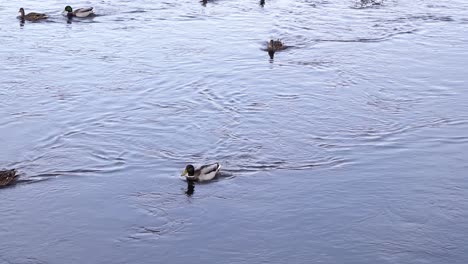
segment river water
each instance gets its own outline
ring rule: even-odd
[[[106,0],[72,3],[77,6],[95,6],[97,17],[69,22],[60,15],[64,1],[5,1],[0,6],[0,168],[18,168],[22,175],[18,184],[0,190],[0,263],[22,264],[135,263],[468,263],[468,92],[468,2],[463,0],[415,1],[385,0],[381,5],[364,4],[351,0],[266,0],[263,6],[255,0],[180,1]],[[196,185],[193,191],[178,177],[187,163],[221,162],[224,175],[214,182]],[[15,17],[21,4],[28,11],[49,13],[48,21],[21,24]],[[270,60],[265,49],[268,39],[280,39],[289,47]]]

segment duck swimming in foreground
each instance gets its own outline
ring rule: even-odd
[[[195,168],[192,164],[187,165],[184,171],[181,175],[181,176],[185,176],[185,178],[189,181],[208,181],[213,179],[218,173],[221,168],[221,167],[218,163],[211,164],[200,166],[199,168]]]
[[[63,12],[63,15],[67,16],[68,18],[77,17],[81,18],[86,17],[93,15],[94,15],[94,11],[93,7],[81,8],[79,8],[73,11],[72,7],[70,6],[66,6]]]
[[[18,177],[18,176],[15,169],[10,169],[12,170],[0,170],[0,187],[3,187],[11,184],[15,182]]]
[[[22,20],[35,21],[41,20],[42,19],[46,19],[48,18],[46,14],[33,12],[26,14],[24,8],[20,8],[19,11],[20,15],[18,18]]]
[[[267,50],[270,57],[270,59],[272,59],[274,58],[274,54],[277,50],[278,51],[286,49],[286,47],[279,39],[277,40],[270,40],[270,43],[269,41]]]

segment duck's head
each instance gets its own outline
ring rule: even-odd
[[[73,12],[73,11],[71,6],[66,6],[64,10],[66,12]]]
[[[188,176],[193,176],[195,173],[195,169],[193,165],[189,164],[190,165],[187,165],[184,171],[181,175],[182,176],[186,176],[188,173]]]
[[[25,12],[24,8],[20,8],[18,12],[22,14],[22,16]]]

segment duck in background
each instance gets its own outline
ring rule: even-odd
[[[23,21],[25,20],[32,21],[39,21],[37,20],[47,19],[48,17],[46,14],[33,12],[26,14],[24,8],[20,8],[19,10],[20,16],[17,17]]]

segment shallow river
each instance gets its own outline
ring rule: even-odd
[[[253,0],[182,1],[114,0],[79,2],[75,6],[95,6],[97,17],[67,22],[60,14],[66,4],[56,1],[3,1],[0,7],[0,168],[18,168],[22,179],[12,187],[0,189],[0,263],[28,264],[135,263],[444,263],[468,264],[468,2],[464,0],[414,1],[385,0],[382,5],[360,4],[353,0],[266,0],[264,6]],[[179,176],[186,164],[216,162],[223,164],[223,176],[214,182],[195,185],[192,195]],[[29,12],[48,12],[48,21],[21,24],[15,17],[21,4]],[[264,49],[269,38],[280,39],[289,47],[270,60]]]

